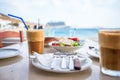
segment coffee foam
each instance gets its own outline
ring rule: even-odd
[[[44,41],[44,30],[28,30],[27,33],[27,37],[28,41],[34,42],[39,41]]]
[[[118,31],[100,31],[99,34],[99,43],[101,47],[109,48],[114,49],[120,49],[120,30],[116,30]]]

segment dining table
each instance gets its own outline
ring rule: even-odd
[[[44,70],[37,68],[34,66],[33,67],[32,61],[29,57],[28,45],[27,41],[24,41],[24,42],[11,45],[4,47],[1,48],[6,49],[19,49],[21,53],[17,56],[12,57],[10,58],[0,59],[0,80],[120,80],[120,77],[116,77],[110,76],[103,74],[100,70],[100,65],[99,60],[98,58],[90,57],[92,61],[92,65],[87,69],[83,71],[68,73],[64,73],[52,72]],[[54,53],[56,50],[54,48],[50,47],[44,47],[44,54],[50,53]]]

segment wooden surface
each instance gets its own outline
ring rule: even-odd
[[[88,69],[84,71],[81,72],[65,74],[61,73],[56,73],[44,71],[36,68],[31,64],[31,60],[29,60],[28,53],[28,51],[27,42],[25,42],[21,44],[17,44],[10,46],[4,48],[13,48],[18,49],[22,51],[22,55],[21,53],[19,56],[11,58],[5,59],[0,60],[0,80],[120,80],[120,77],[113,77],[105,75],[100,72],[100,69],[99,60],[95,58],[92,58],[93,62],[92,66]],[[45,53],[53,52],[56,51],[52,48],[48,48],[50,47],[46,48],[45,49]]]

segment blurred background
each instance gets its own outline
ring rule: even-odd
[[[0,17],[1,23],[0,27],[2,28],[3,25],[6,26],[5,24],[11,24],[8,26],[12,25],[17,26],[22,29],[24,25],[21,22],[21,21],[8,17],[7,14],[11,14],[22,17],[26,22],[29,28],[35,28],[36,24],[37,26],[44,25],[43,27],[46,28],[46,36],[68,36],[73,31],[74,35],[71,36],[77,35],[82,36],[91,37],[91,35],[93,35],[92,37],[97,37],[97,33],[99,28],[118,28],[119,30],[120,24],[120,15],[119,17],[120,11],[120,0],[0,0]],[[79,34],[80,30],[81,28],[83,32]],[[89,33],[85,35],[85,34],[83,35],[83,33],[87,33]],[[5,20],[7,21],[4,21]]]

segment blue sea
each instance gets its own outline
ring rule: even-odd
[[[96,28],[47,28],[49,29],[45,29],[45,36],[47,36],[52,37],[50,36],[55,37],[77,37],[88,38],[89,37],[94,38],[98,38],[98,29]]]
[[[45,36],[48,37],[73,37],[86,38],[91,38],[98,39],[98,34],[99,28],[47,28],[43,29],[45,30]],[[118,30],[120,30],[120,28],[102,28],[105,29]],[[26,38],[26,32],[25,30],[24,35]]]

